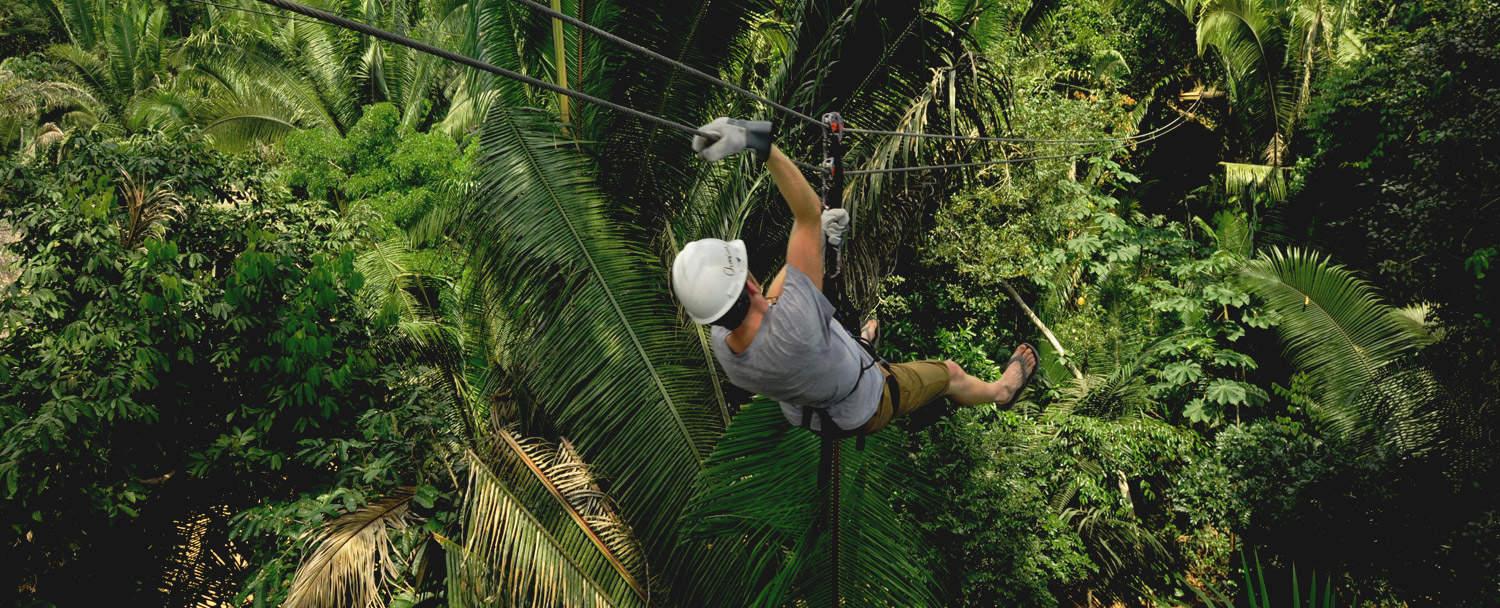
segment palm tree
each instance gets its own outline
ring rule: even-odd
[[[357,121],[361,107],[376,102],[391,102],[400,110],[402,127],[419,128],[444,119],[445,114],[475,94],[456,87],[461,71],[437,58],[306,20],[208,7],[210,27],[185,42],[184,53],[190,60],[189,80],[200,93],[197,121],[225,147],[236,149],[275,140],[294,129],[316,127],[343,133]],[[472,46],[466,38],[480,18],[467,1],[429,0],[390,6],[380,2],[362,2],[339,13],[440,46],[467,52]]]
[[[15,144],[23,155],[31,155],[38,147],[44,147],[62,130],[55,124],[42,122],[44,116],[57,112],[65,112],[63,119],[64,126],[72,128],[75,118],[96,115],[100,110],[101,103],[85,88],[65,81],[30,78],[16,72],[16,68],[21,62],[15,58],[8,58],[0,63],[0,104],[11,110],[0,119],[0,137]]]
[[[73,81],[101,105],[82,109],[98,112],[78,122],[110,124],[127,132],[148,128],[174,128],[188,122],[188,102],[168,86],[176,65],[164,32],[167,16],[164,6],[133,0],[120,5],[86,0],[57,0],[54,8],[70,39],[70,43],[48,48],[47,55],[71,73]]]
[[[1196,27],[1199,55],[1213,50],[1221,62],[1232,101],[1242,107],[1250,118],[1260,124],[1253,129],[1266,142],[1258,155],[1262,163],[1226,163],[1226,183],[1233,190],[1248,187],[1265,188],[1276,201],[1285,197],[1284,167],[1288,166],[1287,148],[1309,102],[1315,74],[1326,66],[1355,57],[1361,47],[1350,20],[1354,3],[1348,0],[1171,0]]]

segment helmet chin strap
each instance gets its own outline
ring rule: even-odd
[[[749,310],[751,300],[748,287],[742,287],[740,294],[734,304],[722,315],[709,324],[723,327],[732,331],[742,323]]]

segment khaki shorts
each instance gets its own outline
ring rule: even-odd
[[[949,374],[945,361],[928,360],[894,364],[882,369],[884,375],[894,377],[899,395],[899,411],[893,406],[890,382],[886,383],[877,411],[861,429],[864,434],[876,432],[891,422],[895,417],[907,415],[941,397],[949,387]]]

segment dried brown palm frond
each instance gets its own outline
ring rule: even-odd
[[[54,123],[49,122],[42,125],[33,140],[33,150],[45,150],[62,141],[66,138],[66,133]]]
[[[462,544],[445,542],[449,574],[448,600],[453,607],[511,605],[590,607],[646,605],[645,598],[634,593],[629,579],[623,576],[598,544],[581,539],[576,526],[559,525],[517,493],[525,491],[498,476],[481,456],[469,452],[470,476],[463,517],[465,534]]]
[[[319,529],[311,541],[308,556],[300,566],[294,578],[284,606],[288,608],[309,607],[324,608],[348,606],[362,608],[384,605],[381,593],[382,586],[397,575],[398,567],[389,532],[406,528],[413,488],[407,487],[357,510],[342,516]]]
[[[149,185],[138,181],[126,171],[121,170],[122,181],[120,191],[125,214],[121,228],[121,243],[127,250],[137,247],[149,236],[159,237],[164,234],[167,222],[182,212],[181,198],[171,190],[171,182],[161,182]]]
[[[634,592],[642,599],[649,597],[647,562],[642,548],[629,525],[619,516],[613,500],[604,492],[591,470],[569,441],[564,439],[556,446],[537,438],[520,436],[515,424],[497,428],[496,435],[509,453],[508,457],[532,474],[608,562],[618,575],[626,581]]]
[[[591,471],[570,441],[564,439],[560,442],[554,462],[559,472],[558,483],[559,489],[575,509],[581,513],[588,524],[602,539],[611,552],[632,575],[639,585],[648,585],[649,571],[644,551],[630,526],[620,517],[613,500],[604,492]],[[637,588],[643,596],[649,596],[649,588]]]

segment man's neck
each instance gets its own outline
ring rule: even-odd
[[[752,343],[764,318],[764,314],[752,309],[738,327],[730,331],[725,341],[732,351],[738,354],[746,351]]]

